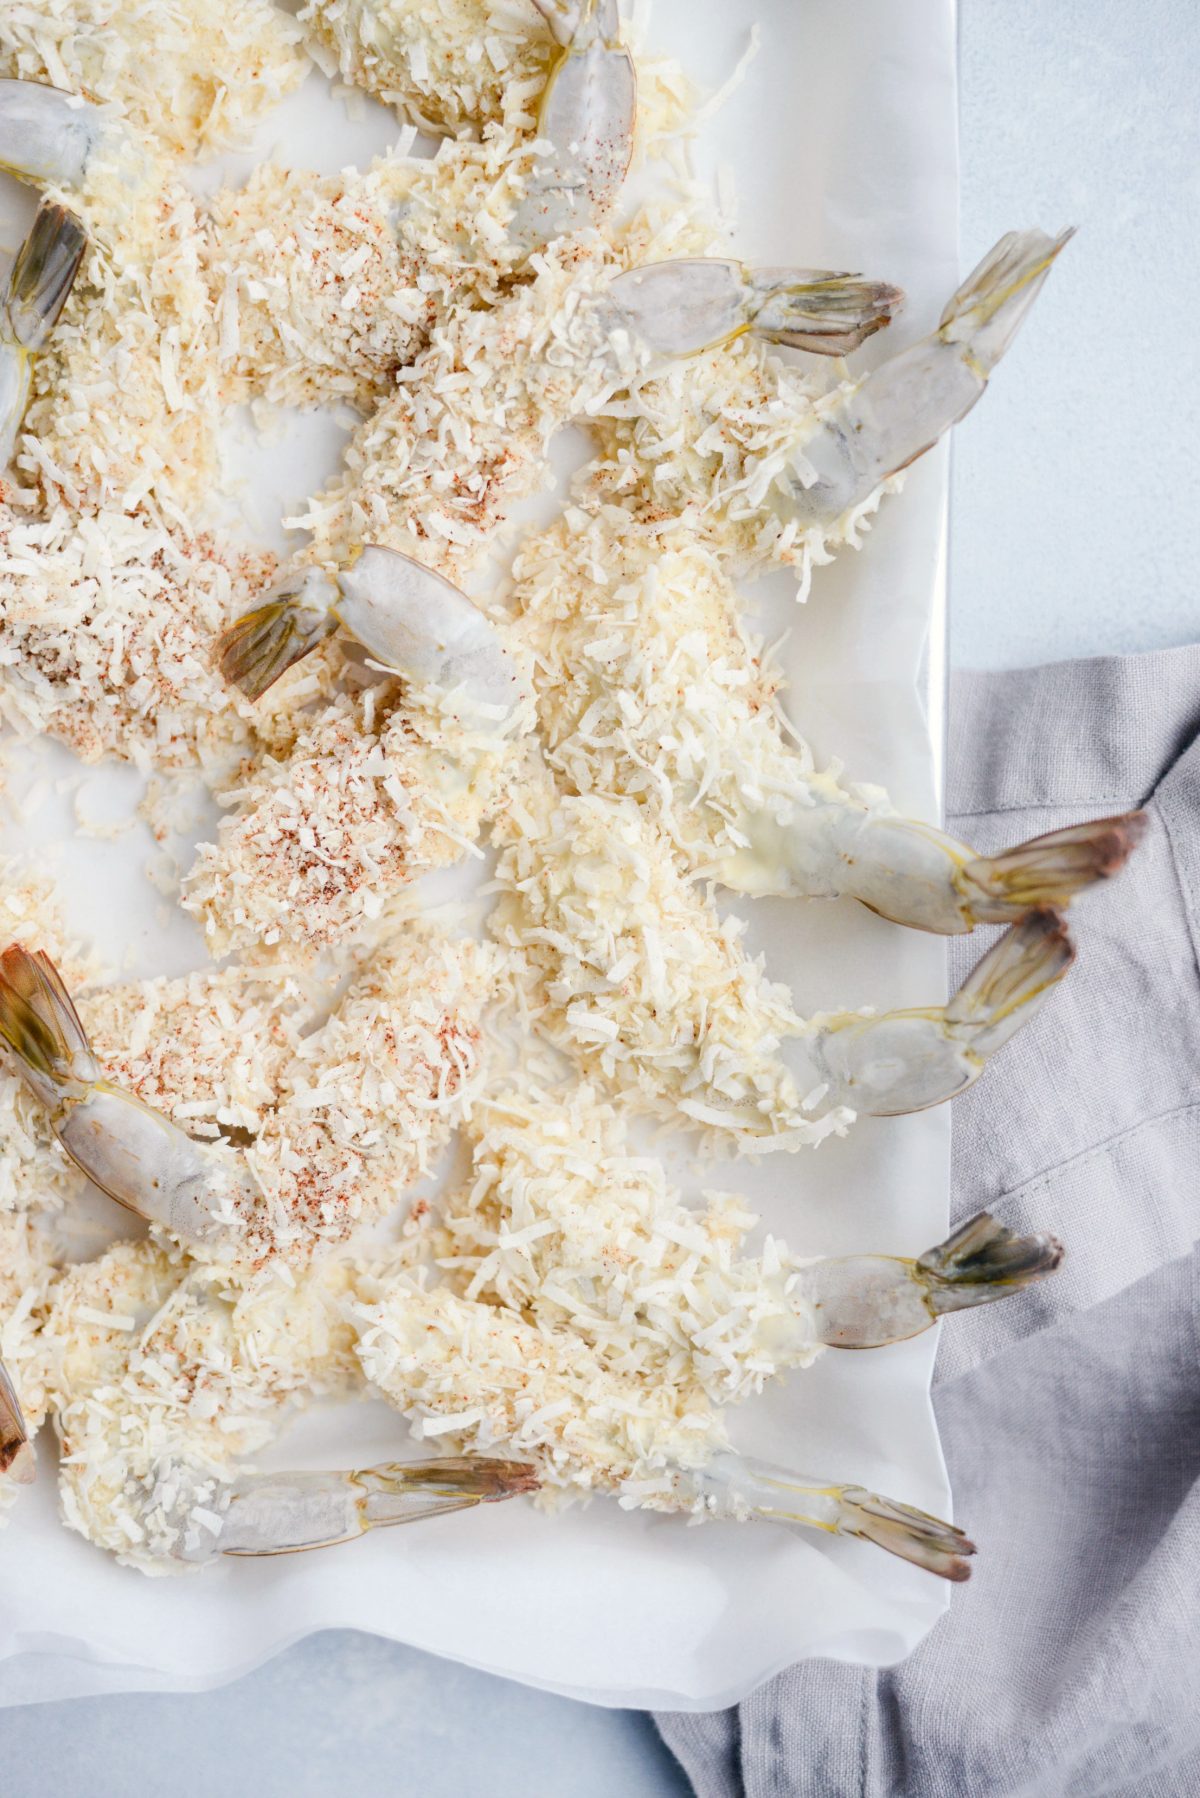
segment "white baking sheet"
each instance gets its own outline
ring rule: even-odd
[[[694,1528],[598,1502],[550,1521],[518,1503],[462,1515],[321,1554],[214,1567],[199,1577],[151,1581],[117,1566],[56,1522],[52,1441],[43,1433],[39,1486],[23,1496],[0,1543],[0,1703],[139,1689],[193,1690],[231,1679],[302,1636],[326,1627],[355,1626],[563,1693],[605,1704],[705,1708],[733,1702],[779,1668],[805,1655],[884,1665],[907,1655],[947,1606],[946,1586],[865,1545],[735,1525]],[[651,40],[715,86],[734,63],[757,16],[763,46],[744,83],[705,132],[702,167],[729,166],[740,197],[740,250],[748,259],[861,269],[905,286],[909,309],[889,334],[892,346],[928,330],[958,277],[953,0],[762,0],[743,9],[708,0],[656,0]],[[862,551],[818,572],[808,606],[798,612],[783,583],[761,583],[752,598],[772,636],[787,628],[792,717],[822,755],[839,755],[856,778],[886,782],[899,805],[929,817],[938,811],[938,756],[922,693],[940,694],[946,462],[938,451],[915,469],[903,498],[886,506]],[[928,1395],[933,1334],[869,1356],[832,1354],[734,1419],[738,1445],[832,1479],[853,1478],[941,1514],[951,1506]],[[949,1117],[945,1109],[906,1120],[870,1120],[815,1153],[690,1178],[748,1192],[773,1230],[807,1252],[918,1251],[942,1237],[947,1222]],[[750,907],[753,939],[805,1007],[933,1002],[944,992],[943,945],[852,908],[771,902]],[[36,817],[2,844],[39,847],[67,885],[73,916],[108,956],[140,973],[180,970],[204,959],[189,925],[168,911],[143,872],[152,845],[138,826],[114,841],[71,840],[73,795],[48,790]],[[389,117],[369,106],[351,121],[317,75],[264,129],[255,150],[327,170],[362,160],[389,140]],[[328,421],[306,420],[261,456],[243,454],[257,528],[265,535],[335,464],[339,431]],[[395,1416],[375,1403],[309,1414],[286,1435],[274,1465],[359,1465],[397,1452]],[[88,815],[127,815],[136,784],[122,772],[88,777]],[[72,770],[63,751],[30,758],[56,778]]]

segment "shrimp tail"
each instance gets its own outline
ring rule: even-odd
[[[49,957],[43,951],[30,951],[15,943],[0,955],[0,1035],[21,1062],[27,1078],[37,1091],[51,1098],[70,1088],[89,1086],[99,1076],[87,1035],[64,984]]]
[[[1046,1232],[1020,1237],[985,1211],[968,1219],[942,1243],[919,1257],[917,1267],[927,1283],[926,1299],[932,1310],[938,1315],[990,1302],[1051,1275],[1060,1267],[1065,1253],[1062,1243]]]
[[[1071,227],[1054,238],[1036,229],[1006,233],[992,248],[950,299],[941,317],[938,335],[946,342],[965,342],[986,379],[1007,351],[1043,285],[1056,258],[1075,233]]]
[[[527,1464],[485,1458],[450,1457],[415,1463],[391,1463],[350,1472],[265,1474],[244,1478],[232,1491],[215,1551],[232,1556],[258,1556],[297,1552],[352,1540],[371,1528],[392,1527],[534,1492],[539,1483],[535,1470]],[[198,1545],[185,1538],[179,1558],[203,1558],[215,1548],[211,1541]]]
[[[60,315],[73,286],[87,243],[87,235],[77,216],[59,203],[47,200],[40,204],[33,224],[12,266],[2,305],[3,319],[12,340],[31,353],[43,348]]]
[[[817,354],[841,356],[856,350],[867,338],[888,325],[904,303],[903,292],[890,284],[862,279],[855,275],[763,269],[754,271],[751,280],[756,296],[762,296],[748,328],[758,337]]]
[[[975,921],[991,923],[1011,922],[1033,909],[1065,907],[1078,892],[1119,872],[1144,836],[1148,819],[1144,812],[1138,811],[1089,822],[1039,836],[994,857],[980,857],[966,864],[959,877]]]
[[[945,1021],[978,1058],[990,1056],[1027,1022],[1053,986],[1065,975],[1075,959],[1075,948],[1064,917],[1052,910],[1029,912],[998,941],[972,971],[946,1007]]]
[[[840,1490],[841,1514],[838,1532],[871,1542],[888,1552],[942,1578],[959,1584],[970,1577],[969,1557],[976,1553],[975,1546],[959,1528],[919,1509],[858,1487],[847,1486]]]
[[[2,1361],[0,1361],[0,1475],[5,1476],[17,1484],[29,1484],[35,1479],[35,1460],[25,1421],[15,1388]]]
[[[669,356],[685,356],[732,341],[747,331],[763,339],[829,356],[846,355],[887,325],[903,303],[903,293],[893,286],[844,273],[784,267],[752,268],[720,258],[681,258],[634,268],[616,277],[607,288],[623,325],[651,350]]]
[[[859,1484],[839,1484],[809,1477],[758,1459],[725,1452],[715,1455],[704,1467],[679,1476],[680,1491],[699,1498],[710,1515],[754,1518],[788,1527],[810,1528],[866,1540],[911,1563],[948,1580],[965,1581],[970,1575],[969,1559],[976,1547],[959,1528],[919,1509],[871,1491]]]
[[[310,567],[298,579],[284,582],[268,600],[237,618],[217,639],[216,657],[223,676],[249,699],[256,702],[292,666],[338,629],[338,620],[332,608],[338,594],[335,585],[322,571]]]

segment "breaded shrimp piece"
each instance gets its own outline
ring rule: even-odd
[[[69,1269],[57,1288],[44,1339],[52,1370],[54,1422],[61,1444],[60,1492],[66,1525],[145,1573],[181,1572],[180,1541],[192,1532],[218,1534],[220,1523],[206,1506],[240,1468],[278,1435],[289,1409],[314,1397],[353,1392],[360,1384],[353,1351],[354,1333],[341,1314],[349,1277],[343,1264],[331,1263],[297,1276],[275,1267],[238,1275],[227,1268],[193,1264],[181,1252],[151,1240],[118,1244],[98,1260]]]
[[[495,829],[503,850],[496,877],[501,895],[489,924],[497,940],[522,954],[531,978],[530,1012],[538,1030],[575,1060],[583,1072],[641,1106],[677,1122],[684,1119],[709,1132],[714,1148],[794,1148],[845,1130],[852,1114],[834,1104],[824,1116],[810,1116],[801,1089],[780,1057],[781,1043],[806,1031],[785,988],[768,980],[761,962],[748,957],[741,943],[744,927],[735,919],[720,920],[708,897],[682,873],[668,842],[632,802],[560,795],[537,770],[514,796]]]
[[[768,1237],[758,1255],[746,1253],[746,1235],[756,1221],[734,1197],[710,1194],[703,1213],[687,1208],[652,1157],[630,1155],[622,1121],[586,1087],[569,1093],[503,1092],[476,1114],[473,1177],[445,1208],[450,1251],[438,1257],[454,1288],[436,1287],[404,1270],[363,1268],[350,1309],[360,1331],[359,1358],[371,1382],[423,1433],[479,1454],[500,1447],[522,1455],[547,1493],[612,1492],[621,1504],[719,1518],[767,1521],[864,1537],[944,1577],[964,1579],[972,1546],[961,1532],[877,1494],[736,1456],[728,1448],[723,1410],[789,1370],[806,1368],[827,1347],[865,1350],[921,1333],[942,1315],[1004,1298],[1057,1271],[1063,1246],[1045,1233],[1021,1239],[982,1213],[916,1260],[867,1254],[804,1261]]]
[[[199,205],[177,175],[172,160],[150,139],[106,110],[37,84],[0,80],[0,165],[46,186],[77,212],[88,241],[74,286],[52,335],[33,365],[31,395],[15,460],[16,476],[33,485],[47,508],[58,498],[82,510],[133,510],[149,496],[172,508],[199,513],[217,482],[216,336],[204,273]]]
[[[215,843],[203,845],[184,883],[184,907],[202,921],[211,953],[249,952],[284,941],[307,951],[369,935],[388,901],[421,874],[461,859],[506,793],[512,757],[512,742],[452,716],[436,694],[391,686],[339,695],[311,719],[302,716],[289,753],[281,757],[267,753],[251,764],[238,785],[221,795],[234,809],[221,821]]]
[[[293,1259],[346,1242],[358,1226],[389,1216],[415,1181],[427,1174],[478,1093],[486,1063],[484,1017],[503,976],[502,958],[489,946],[413,930],[397,936],[363,965],[325,1023],[302,1038],[281,1078],[277,1102],[248,1156],[270,1221],[269,1247]]]
[[[985,922],[1010,924],[1038,907],[1065,908],[1077,893],[1118,872],[1142,835],[1141,813],[1091,821],[984,858],[934,825],[898,814],[882,788],[852,789],[832,770],[822,768],[783,716],[777,699],[782,679],[743,624],[739,599],[718,555],[682,520],[639,525],[610,505],[591,513],[574,508],[541,535],[525,540],[514,570],[522,635],[533,655],[539,719],[553,765],[576,792],[630,796],[669,838],[686,866],[742,893],[856,899],[895,922],[953,935]]]
[[[28,1444],[20,1451],[20,1464],[11,1468],[8,1477],[0,1470],[0,1525],[19,1485],[32,1475],[32,1439],[46,1417],[49,1401],[50,1356],[43,1333],[59,1269],[53,1245],[31,1216],[0,1210],[0,1388],[6,1383],[20,1417],[8,1425],[14,1436],[24,1433]],[[6,1408],[0,1391],[0,1411]]]
[[[257,1138],[279,1102],[286,1071],[300,1052],[314,1012],[314,995],[286,969],[230,967],[204,969],[172,980],[162,977],[90,989],[79,996],[78,1011],[96,1057],[110,1081],[130,1091],[194,1137],[214,1139],[225,1135],[237,1142]]]
[[[625,373],[595,353],[602,339],[582,299],[619,264],[611,250],[595,238],[585,244],[557,244],[541,259],[534,278],[489,309],[460,312],[435,327],[429,345],[399,378],[395,393],[353,434],[339,476],[290,523],[313,532],[312,560],[328,565],[362,542],[399,550],[457,582],[490,553],[514,503],[545,485],[545,447],[556,428],[622,388]]]
[[[205,273],[220,319],[221,394],[228,402],[263,397],[271,403],[307,406],[342,399],[367,412],[390,393],[398,371],[427,346],[434,327],[456,308],[494,304],[524,266],[528,251],[507,232],[525,185],[530,158],[491,140],[486,144],[445,143],[434,159],[397,154],[378,159],[363,171],[348,169],[329,177],[262,163],[242,189],[221,188],[206,205]]]
[[[269,0],[206,0],[196,5],[163,5],[157,0],[58,0],[49,7],[39,0],[8,0],[0,17],[0,75],[36,81],[109,102],[138,129],[153,134],[168,150],[189,157],[204,156],[242,139],[268,110],[301,82],[308,66],[299,44],[300,34],[292,20]]]
[[[694,524],[741,570],[775,562],[797,567],[804,588],[812,568],[845,543],[856,547],[860,526],[898,476],[973,408],[1026,317],[1071,232],[1054,237],[1032,230],[1006,233],[950,298],[934,331],[861,376],[839,380],[830,372],[784,362],[750,331],[675,362],[639,382],[635,404],[614,415],[602,432],[604,447],[592,483],[650,518],[689,509]],[[624,283],[616,282],[609,297],[619,305]]]
[[[698,1464],[726,1441],[723,1422],[682,1357],[675,1375],[645,1380],[568,1329],[537,1326],[509,1308],[462,1297],[451,1290],[404,1274],[379,1281],[358,1280],[361,1302],[352,1308],[360,1334],[358,1355],[369,1382],[408,1419],[418,1440],[425,1431],[470,1453],[489,1453],[498,1444],[534,1463],[544,1487],[570,1492],[613,1491],[643,1481],[664,1492],[671,1489],[670,1463]]]
[[[252,603],[276,568],[273,556],[223,549],[208,537],[169,528],[146,511],[77,512],[60,502],[40,516],[0,502],[0,710],[20,734],[53,735],[89,764],[110,757],[170,771],[201,767],[229,775],[260,732],[269,737],[276,706],[290,706],[313,687],[314,670],[292,676],[270,705],[254,713],[222,678],[211,657],[213,638],[230,618]]]
[[[499,1093],[476,1111],[467,1127],[475,1148],[472,1178],[441,1208],[451,1250],[437,1259],[463,1296],[502,1305],[550,1329],[570,1329],[596,1350],[640,1364],[649,1380],[677,1375],[684,1360],[713,1403],[739,1402],[781,1372],[809,1366],[824,1348],[880,1346],[927,1330],[937,1316],[1000,1298],[1054,1271],[1062,1260],[1062,1245],[1048,1235],[1019,1239],[982,1214],[917,1261],[868,1254],[817,1260],[797,1256],[769,1235],[756,1252],[747,1241],[758,1221],[735,1194],[707,1193],[703,1210],[687,1205],[656,1158],[631,1152],[625,1120],[590,1087],[550,1092],[531,1089]]]
[[[333,62],[341,78],[397,108],[401,115],[435,134],[472,132],[492,123],[532,133],[539,101],[556,46],[531,0],[439,0],[436,7],[414,5],[411,0],[309,0],[298,18],[308,31],[316,59]]]
[[[273,1006],[260,998],[265,976],[194,977],[200,1004],[177,1050],[126,1049],[111,1072],[100,1060],[50,958],[13,944],[0,958],[0,1032],[62,1148],[100,1189],[199,1257],[244,1268],[282,1257],[297,1267],[349,1238],[359,1223],[376,1222],[394,1209],[408,1184],[427,1171],[474,1095],[482,1061],[483,1015],[504,974],[502,959],[492,948],[413,929],[362,967],[328,1019],[298,1040],[290,992]],[[264,1063],[280,1067],[271,1105],[250,1073],[221,1067],[212,1016],[229,1009],[236,1032],[238,1007],[245,1009],[248,1045],[262,1044]],[[178,983],[150,983],[167,1028],[182,991]],[[240,1119],[219,1137],[223,1115]],[[181,1126],[195,1119],[197,1135]]]
[[[530,977],[529,1012],[537,1028],[586,1072],[646,1110],[700,1127],[714,1149],[759,1153],[816,1144],[832,1132],[842,1133],[855,1114],[897,1115],[947,1101],[979,1078],[991,1056],[1034,1015],[1070,966],[1075,952],[1064,922],[1056,912],[1029,912],[975,967],[949,1003],[874,1015],[845,1011],[800,1018],[785,988],[767,981],[762,963],[745,955],[739,919],[721,919],[708,895],[681,868],[668,841],[631,800],[557,795],[548,779],[535,775],[507,809],[496,832],[506,847],[496,872],[501,895],[490,924],[496,937],[522,956]]]
[[[704,1207],[692,1209],[672,1186],[659,1159],[632,1152],[623,1115],[589,1085],[569,1085],[565,1091],[511,1090],[498,1092],[474,1112],[466,1129],[474,1147],[471,1179],[440,1206],[448,1244],[437,1264],[463,1297],[506,1307],[549,1331],[570,1331],[596,1353],[639,1367],[647,1384],[690,1377],[714,1404],[740,1401],[786,1368],[808,1366],[822,1350],[822,1338],[813,1309],[797,1286],[798,1260],[772,1238],[757,1255],[746,1246],[757,1219],[734,1194],[708,1193]]]

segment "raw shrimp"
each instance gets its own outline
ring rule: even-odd
[[[462,1296],[504,1306],[547,1329],[569,1329],[596,1351],[674,1363],[687,1356],[695,1379],[714,1403],[737,1402],[760,1390],[767,1379],[811,1364],[824,1347],[873,1348],[918,1334],[946,1313],[1005,1297],[1057,1270],[1064,1250],[1051,1236],[1017,1237],[983,1212],[917,1260],[867,1254],[806,1261],[773,1236],[754,1254],[746,1242],[758,1219],[735,1194],[706,1192],[704,1209],[692,1209],[670,1183],[658,1158],[632,1152],[625,1119],[592,1089],[584,1086],[549,1092],[533,1088],[497,1093],[473,1113],[467,1128],[473,1143],[473,1175],[441,1208],[446,1247],[436,1254],[437,1266]]]
[[[440,1267],[451,1286],[433,1287],[407,1269],[363,1269],[350,1310],[360,1332],[358,1354],[369,1379],[415,1426],[477,1453],[505,1452],[528,1459],[545,1492],[613,1492],[623,1504],[713,1517],[758,1518],[862,1536],[946,1577],[963,1578],[970,1544],[949,1526],[855,1486],[809,1480],[730,1453],[722,1409],[760,1390],[767,1380],[811,1364],[824,1347],[875,1347],[919,1332],[945,1313],[1005,1296],[1056,1271],[1062,1246],[1044,1234],[1020,1239],[983,1213],[915,1261],[869,1254],[805,1262],[771,1238],[756,1257],[745,1254],[745,1238],[756,1221],[736,1197],[709,1193],[703,1212],[686,1207],[653,1157],[630,1154],[623,1119],[585,1087],[566,1091],[500,1094],[475,1114],[473,1175],[447,1203]],[[786,1483],[787,1503],[771,1487]]]
[[[257,168],[242,189],[221,188],[205,206],[204,271],[220,321],[219,356],[222,398],[308,406],[342,399],[367,413],[391,392],[399,372],[427,346],[435,329],[461,307],[493,305],[527,270],[528,249],[510,231],[533,157],[505,143],[445,143],[434,160],[395,152],[360,171],[349,168],[329,177],[268,163]]]
[[[498,4],[493,0],[440,0],[436,10],[403,0],[308,0],[298,18],[308,29],[314,55],[324,66],[331,59],[341,78],[397,108],[401,115],[434,135],[471,133],[491,124],[532,134],[538,105],[555,52],[555,43],[539,18],[532,0]]]
[[[507,734],[514,715],[528,700],[519,669],[500,632],[458,588],[417,561],[392,550],[366,545],[352,561],[332,574],[309,566],[271,592],[263,603],[225,630],[216,648],[223,674],[250,698],[257,701],[286,670],[340,627],[355,639],[377,666],[415,686],[436,689],[479,726],[494,726],[497,737]]]
[[[22,734],[51,735],[64,742],[87,764],[110,757],[164,770],[202,770],[212,779],[229,776],[259,738],[275,743],[288,733],[287,714],[311,696],[319,683],[316,664],[289,676],[267,705],[253,709],[223,681],[212,660],[212,640],[229,618],[252,604],[276,569],[273,556],[234,552],[205,536],[170,527],[148,511],[80,513],[56,501],[41,515],[0,504],[0,710]]]
[[[612,205],[632,158],[638,110],[638,81],[634,61],[623,42],[617,0],[532,0],[550,36],[539,30],[531,10],[527,24],[478,0],[454,0],[433,10],[393,0],[367,6],[358,0],[333,5],[311,0],[301,20],[312,25],[319,45],[336,54],[342,75],[399,108],[402,114],[426,130],[456,132],[491,127],[491,135],[533,140],[538,151],[528,193],[512,229],[532,247],[597,220]]]
[[[1052,239],[1039,231],[1011,232],[999,241],[952,297],[934,334],[894,354],[865,376],[833,385],[813,370],[786,364],[749,334],[642,376],[629,403],[598,422],[603,450],[590,479],[592,488],[617,499],[644,518],[687,513],[694,527],[740,567],[755,569],[774,561],[797,565],[804,584],[813,565],[843,543],[857,544],[859,527],[895,477],[972,409],[1019,328],[1070,233]],[[683,308],[679,309],[680,348],[692,348]],[[629,293],[629,276],[614,284],[617,295]]]
[[[448,1434],[477,1454],[501,1451],[529,1459],[544,1490],[613,1494],[625,1508],[641,1507],[713,1518],[755,1519],[861,1537],[943,1577],[965,1580],[973,1546],[962,1532],[913,1508],[850,1484],[805,1479],[730,1452],[720,1415],[686,1376],[662,1374],[650,1384],[617,1370],[568,1330],[538,1329],[507,1308],[471,1302],[400,1276],[356,1309],[362,1334],[358,1351],[365,1372],[378,1391],[408,1417],[418,1438],[429,1421],[440,1441]]]
[[[344,1304],[354,1291],[354,1270],[348,1262],[326,1262],[317,1270],[284,1278],[276,1267],[234,1277],[229,1270],[194,1265],[156,1243],[119,1244],[100,1259],[69,1270],[58,1288],[45,1334],[55,1371],[54,1416],[63,1451],[60,1484],[65,1521],[88,1539],[148,1574],[178,1571],[220,1555],[280,1553],[345,1540],[375,1526],[402,1522],[513,1495],[530,1487],[530,1470],[501,1463],[440,1461],[336,1473],[254,1475],[247,1466],[277,1437],[292,1412],[313,1398],[353,1395],[363,1385]]]
[[[219,825],[215,843],[202,846],[183,886],[183,906],[202,922],[213,955],[289,942],[305,952],[377,933],[384,911],[419,875],[469,855],[483,824],[506,799],[514,741],[497,733],[493,720],[480,728],[435,691],[391,687],[340,695],[312,719],[302,718],[287,757],[264,756],[222,798],[236,807]]]
[[[532,779],[514,796],[495,830],[505,847],[495,875],[502,894],[490,924],[497,939],[522,955],[528,971],[528,1012],[536,1028],[587,1072],[642,1107],[706,1131],[713,1146],[759,1153],[803,1146],[844,1131],[854,1115],[911,1111],[949,1099],[979,1076],[989,1056],[1032,1016],[1074,955],[1066,927],[1054,913],[1033,913],[1004,936],[947,1005],[873,1016],[849,1013],[801,1019],[785,989],[770,982],[742,946],[739,920],[719,918],[709,896],[681,870],[667,840],[631,800],[560,796],[544,777]]]
[[[237,806],[220,824],[215,844],[203,845],[184,885],[184,906],[202,919],[214,953],[286,940],[311,947],[359,937],[376,923],[385,905],[420,873],[459,860],[505,797],[519,742],[532,721],[531,687],[500,633],[468,599],[422,565],[386,550],[369,547],[334,577],[310,569],[232,627],[219,646],[223,667],[249,694],[261,693],[285,667],[341,622],[403,681],[336,696],[324,709],[301,719],[287,758],[267,757],[249,769],[226,799]]]
[[[549,33],[548,39],[530,12],[528,27],[476,0],[452,0],[433,9],[387,0],[367,6],[358,0],[333,5],[311,0],[301,19],[313,26],[318,48],[334,52],[343,76],[398,107],[402,115],[426,130],[478,133],[529,157],[525,193],[510,224],[511,237],[532,249],[599,221],[612,205],[632,159],[638,115],[638,77],[633,58],[623,42],[617,0],[532,0]],[[656,114],[675,112],[667,85],[650,108]]]
[[[0,12],[0,74],[104,97],[140,129],[159,137],[170,150],[193,156],[209,154],[241,136],[304,77],[307,67],[295,24],[269,0],[205,0],[202,5],[184,6],[152,0],[71,0],[67,7],[17,2]]]
[[[88,240],[79,273],[54,333],[33,366],[31,395],[15,460],[20,478],[33,483],[47,505],[59,496],[79,510],[135,510],[150,497],[173,509],[199,513],[217,487],[217,387],[216,340],[202,263],[202,233],[197,204],[158,145],[109,110],[34,81],[0,80],[0,165],[23,179],[54,187],[75,209]]]
[[[60,205],[44,200],[9,273],[4,293],[0,297],[0,473],[6,467],[22,424],[32,381],[32,358],[45,346],[71,290],[87,241],[78,220]]]
[[[538,717],[551,762],[569,787],[580,793],[629,796],[667,835],[688,868],[741,893],[857,899],[894,922],[954,935],[982,923],[1010,923],[1036,907],[1064,907],[1078,891],[1117,872],[1143,834],[1143,813],[1089,821],[986,858],[931,825],[899,816],[879,788],[850,790],[835,772],[817,769],[811,752],[780,715],[780,677],[742,622],[738,596],[719,559],[686,521],[638,525],[617,507],[603,506],[593,513],[572,507],[558,523],[524,542],[514,569],[520,631],[533,661]]]
[[[473,943],[425,942],[418,932],[370,961],[325,1023],[305,1036],[281,1070],[274,1105],[227,1128],[250,1141],[210,1140],[221,1125],[221,1038],[213,1040],[209,1018],[192,1008],[196,1068],[207,1056],[206,1092],[170,1104],[170,1060],[125,1052],[117,1067],[131,1085],[120,1084],[102,1069],[67,992],[49,959],[14,946],[0,956],[0,1030],[28,1086],[47,1108],[51,1126],[66,1153],[108,1196],[219,1263],[259,1263],[278,1255],[302,1267],[315,1252],[344,1242],[359,1223],[386,1215],[446,1140],[480,1065],[481,1015],[499,977],[496,954]],[[130,1088],[140,1078],[157,1102],[209,1126],[207,1141],[198,1139]],[[187,1044],[189,1006],[174,1007]]]

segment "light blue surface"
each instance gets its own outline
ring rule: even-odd
[[[1200,58],[1200,10],[1192,0],[1144,0],[1136,7],[1103,0],[960,0],[962,255],[972,261],[1012,225],[1078,226],[1020,338],[955,441],[950,576],[953,662],[961,667],[1015,667],[1079,655],[1152,650],[1200,637],[1200,591],[1195,540],[1200,484],[1200,342],[1195,327],[1200,205],[1200,120],[1194,85]]]
[[[1200,269],[1195,230],[1200,159],[1193,79],[1200,50],[1200,11],[1188,0],[1146,0],[1136,9],[1107,0],[964,0],[962,24],[963,254],[973,258],[1012,224],[1080,225],[1030,324],[955,446],[951,563],[952,654],[956,665],[1002,667],[1073,655],[1161,647],[1200,635],[1200,590],[1191,538],[1200,470],[1194,423],[1199,367],[1192,313]],[[225,1792],[308,1798],[346,1789],[360,1798],[453,1798],[470,1791],[496,1798],[655,1798],[688,1791],[645,1716],[594,1710],[347,1632],[316,1637],[229,1688],[200,1697],[116,1697],[14,1709],[0,1715],[4,1798],[124,1798],[136,1792],[202,1798]]]

